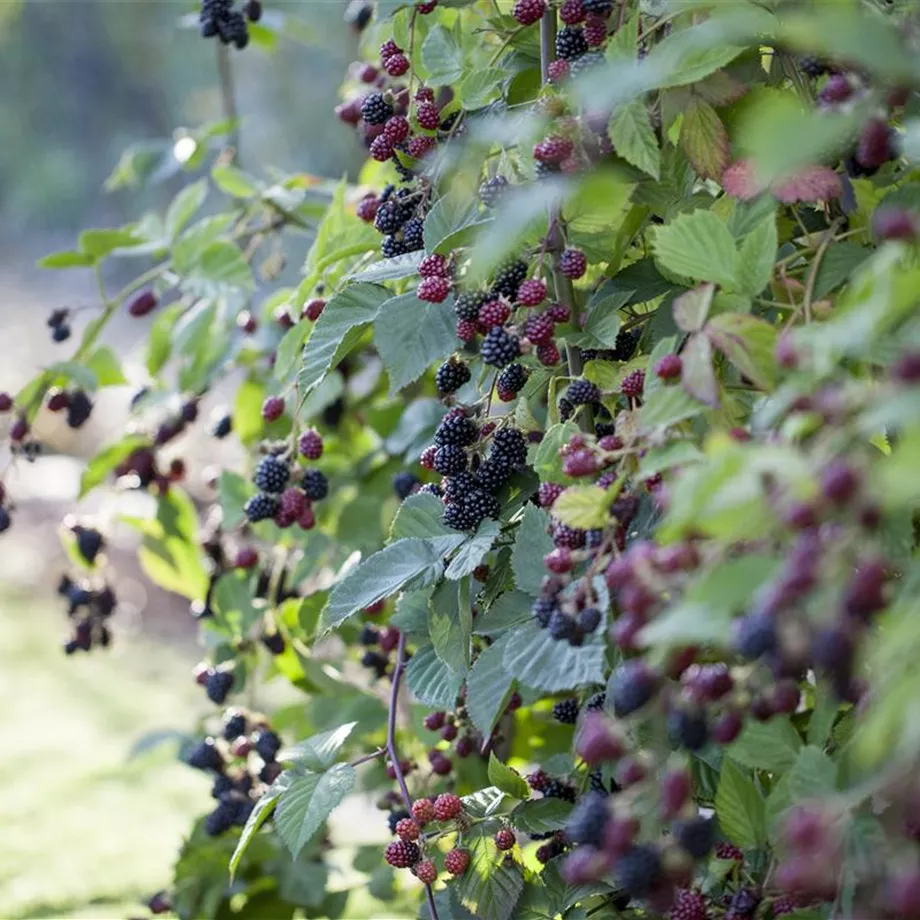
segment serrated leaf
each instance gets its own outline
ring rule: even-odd
[[[313,327],[312,332],[304,347],[303,364],[299,376],[299,383],[302,394],[306,395],[320,383],[330,369],[334,368],[357,343],[363,331],[376,317],[380,306],[390,298],[390,292],[382,286],[364,283],[356,283],[347,286],[331,298]]]
[[[700,414],[705,409],[701,403],[678,386],[669,386],[656,389],[648,396],[638,413],[639,430],[646,432],[659,428],[665,428]]]
[[[529,801],[517,806],[512,813],[511,818],[515,827],[528,834],[542,834],[558,830],[563,828],[572,810],[572,804],[557,798],[544,798],[539,800]]]
[[[320,625],[321,632],[331,630],[359,611],[395,593],[409,582],[423,575],[433,577],[440,569],[440,558],[431,545],[424,540],[414,539],[401,539],[363,561],[334,586],[321,616]]]
[[[697,333],[689,338],[682,354],[682,366],[681,385],[684,391],[696,400],[711,406],[717,406],[719,401],[719,389],[714,369],[710,341],[704,333]]]
[[[567,526],[578,529],[587,530],[603,528],[609,522],[609,508],[615,496],[615,490],[606,490],[598,486],[570,486],[563,491],[555,501],[552,507],[553,516]]]
[[[740,372],[749,378],[760,388],[768,391],[773,389],[775,382],[775,350],[777,335],[776,329],[764,320],[749,314],[739,313],[722,313],[712,318],[706,328],[706,337],[725,354]]]
[[[516,533],[514,548],[512,552],[512,566],[515,584],[519,590],[536,597],[540,592],[545,571],[542,560],[553,548],[552,538],[548,535],[549,514],[532,504],[527,504]]]
[[[219,297],[229,293],[250,292],[254,287],[252,271],[241,251],[235,244],[220,240],[207,246],[201,253],[195,265],[183,281],[183,287],[190,292],[202,297]]]
[[[574,422],[567,422],[551,426],[537,447],[532,463],[534,470],[541,480],[562,483],[567,480],[562,471],[562,460],[559,453],[561,447],[569,441],[573,435],[578,434],[580,430]]]
[[[422,62],[428,73],[427,82],[434,86],[443,86],[460,80],[464,74],[462,52],[450,31],[440,25],[436,25],[430,30],[423,43],[421,51]]]
[[[248,818],[229,862],[229,872],[232,881],[240,862],[255,834],[273,812],[283,792],[289,787],[293,778],[291,773],[283,773],[268,789],[259,799]]]
[[[172,201],[167,211],[165,219],[165,232],[170,242],[174,240],[203,204],[208,192],[208,187],[206,179],[200,179],[180,191]]]
[[[468,586],[445,580],[436,589],[430,598],[429,633],[435,651],[443,663],[452,671],[459,674],[465,674],[469,667],[470,655],[470,641],[472,629],[472,616],[469,600]]]
[[[494,636],[516,626],[526,622],[531,618],[532,597],[518,590],[503,592],[493,603],[486,614],[477,618],[474,624],[474,633],[481,635]]]
[[[524,885],[522,869],[516,862],[506,862],[501,854],[496,851],[490,836],[483,835],[474,840],[470,848],[470,861],[467,869],[451,886],[454,898],[465,907],[473,911],[480,920],[511,920]]]
[[[443,503],[437,497],[427,493],[418,493],[407,497],[400,506],[391,526],[390,539],[416,538],[428,541],[438,555],[449,553],[467,541],[468,537],[453,530],[443,523]]]
[[[275,811],[275,826],[282,839],[295,859],[306,844],[312,839],[334,810],[354,787],[356,776],[355,769],[348,764],[335,764],[327,772],[295,774],[288,788],[283,791]]]
[[[92,267],[97,259],[90,253],[75,251],[61,251],[41,257],[36,263],[39,268],[50,269],[64,269],[80,267]]]
[[[506,72],[499,68],[482,68],[469,73],[463,80],[460,86],[460,99],[463,105],[464,109],[471,110],[482,108],[500,97],[502,84],[506,78]]]
[[[771,213],[768,218],[758,223],[754,229],[746,235],[741,245],[739,260],[739,278],[741,289],[752,297],[759,295],[770,282],[775,264],[778,243],[775,214]]]
[[[133,246],[146,241],[128,229],[90,229],[82,232],[79,238],[79,244],[81,251],[90,255],[96,259],[106,256],[120,248]]]
[[[803,743],[787,716],[773,718],[765,723],[747,719],[744,729],[739,737],[725,749],[725,753],[738,763],[751,769],[763,769],[780,774],[788,772],[795,764]]]
[[[793,802],[800,802],[825,796],[836,790],[837,766],[819,747],[809,745],[802,748],[795,763],[786,777]]]
[[[389,376],[391,396],[418,378],[436,361],[445,357],[455,350],[458,345],[452,299],[439,304],[431,304],[420,301],[414,293],[408,293],[388,300],[380,306],[374,322],[374,337],[376,346]]]
[[[298,370],[303,352],[304,343],[310,331],[308,322],[299,322],[287,330],[276,348],[273,375],[277,380],[286,381]]]
[[[490,782],[499,789],[511,796],[518,799],[528,799],[530,795],[530,790],[527,782],[521,775],[503,763],[495,756],[494,752],[490,752],[488,767],[488,777]]]
[[[500,524],[496,521],[487,520],[481,523],[474,534],[465,540],[456,551],[445,573],[446,579],[457,580],[473,572],[482,562],[500,533]]]
[[[430,591],[421,590],[404,592],[399,598],[396,605],[396,610],[389,618],[389,624],[397,628],[408,636],[428,639],[428,624]]]
[[[461,797],[466,813],[472,818],[485,818],[494,814],[501,806],[505,798],[505,794],[495,786],[488,786],[478,791]]]
[[[229,529],[236,529],[246,518],[243,508],[251,493],[251,486],[242,476],[232,470],[223,469],[218,482],[218,493],[222,516],[222,524]]]
[[[81,498],[105,480],[120,463],[136,450],[149,445],[149,439],[140,435],[131,435],[102,449],[88,462],[81,476],[79,496]]]
[[[238,198],[251,198],[259,194],[259,185],[251,176],[239,169],[227,163],[218,163],[212,170],[211,176],[216,186],[227,195]]]
[[[463,682],[463,675],[452,671],[438,656],[432,645],[426,645],[415,652],[406,667],[406,682],[411,694],[421,703],[432,708],[452,709]]]
[[[504,644],[502,639],[480,652],[467,677],[467,685],[465,702],[468,714],[474,726],[486,737],[490,735],[510,697],[514,681],[512,676],[504,666],[503,659]]]
[[[582,646],[576,647],[554,640],[548,631],[532,622],[510,632],[505,646],[503,661],[510,674],[528,687],[553,692],[571,689],[583,685],[603,682],[605,666],[605,645],[598,636],[589,637]]]
[[[700,177],[718,180],[728,165],[729,157],[729,138],[722,120],[711,105],[694,94],[684,112],[680,132],[680,144],[697,173]]]
[[[330,768],[335,762],[342,747],[358,723],[349,722],[330,730],[316,734],[279,752],[277,759],[282,763],[293,762],[298,766],[313,772],[321,772]]]
[[[672,305],[674,320],[679,329],[688,333],[698,332],[704,327],[709,314],[715,289],[712,284],[701,284],[675,298]]]
[[[359,271],[348,275],[347,279],[353,281],[376,282],[406,278],[417,274],[418,267],[425,254],[422,250],[378,261]]]
[[[491,218],[484,216],[476,206],[467,199],[447,194],[438,199],[425,218],[424,229],[424,243],[427,252],[447,254],[455,248],[466,244],[472,239],[478,228],[489,222]]]
[[[722,762],[715,804],[715,809],[721,831],[730,841],[743,848],[752,848],[760,845],[766,840],[766,828],[764,802],[752,780],[726,757]]]
[[[651,125],[647,106],[643,99],[639,98],[622,105],[613,113],[608,126],[608,135],[617,153],[633,165],[652,176],[656,180],[660,178],[660,151],[657,139]]]
[[[603,289],[589,301],[587,317],[584,324],[584,331],[589,334],[605,348],[615,348],[622,321],[618,311],[628,302],[633,292],[627,291],[620,291],[610,294],[602,294]]]
[[[732,236],[724,222],[711,211],[697,210],[691,213],[681,215],[667,224],[658,228],[653,243],[656,259],[665,269],[678,275],[704,281],[710,281],[733,290],[737,289],[737,254]]]

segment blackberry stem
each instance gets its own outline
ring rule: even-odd
[[[231,122],[229,137],[229,160],[232,165],[237,165],[239,158],[239,144],[240,140],[239,127],[239,121],[231,61],[229,48],[221,43],[217,44],[217,64],[222,106],[224,118]]]

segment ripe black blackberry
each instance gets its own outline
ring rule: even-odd
[[[632,897],[643,897],[653,890],[660,879],[662,874],[660,855],[657,848],[648,844],[640,844],[632,847],[619,858],[616,868],[616,881]]]
[[[386,672],[388,662],[386,657],[375,651],[366,651],[362,657],[361,662],[362,666],[374,671],[378,678],[382,677]]]
[[[579,713],[579,705],[577,699],[571,698],[559,702],[554,705],[552,711],[553,718],[557,721],[563,724],[575,724]]]
[[[600,691],[589,698],[584,707],[587,712],[594,712],[603,711],[606,701],[606,694],[604,691]]]
[[[630,330],[620,330],[617,335],[614,348],[611,353],[611,360],[622,361],[629,361],[635,353],[640,337],[637,332]]]
[[[301,485],[307,499],[311,501],[319,501],[323,499],[327,496],[329,487],[327,478],[324,473],[316,469],[309,469],[304,472]]]
[[[552,617],[558,608],[556,602],[553,598],[544,596],[536,599],[532,604],[531,611],[541,628],[547,628]]]
[[[519,429],[509,427],[500,429],[494,433],[489,457],[493,460],[507,465],[512,468],[516,468],[526,463],[527,451],[527,443],[523,434]]]
[[[482,305],[489,301],[490,297],[489,293],[478,291],[480,292],[464,292],[458,295],[454,303],[454,307],[456,315],[459,320],[476,320]]]
[[[588,51],[571,62],[570,67],[570,73],[572,77],[576,77],[591,69],[593,69],[603,64],[605,60],[604,55],[598,51]]]
[[[219,772],[223,766],[223,759],[212,738],[207,738],[189,751],[185,758],[185,762],[194,769]]]
[[[243,509],[250,523],[254,523],[274,517],[278,509],[278,500],[276,496],[264,493],[261,493],[254,496],[247,501]]]
[[[445,510],[444,521],[448,526],[458,530],[467,530],[475,528],[487,517],[497,517],[499,509],[497,500],[478,489],[473,489],[455,502],[448,505]]]
[[[453,358],[440,366],[436,374],[435,380],[438,391],[443,394],[449,394],[455,392],[471,379],[471,373],[467,365],[461,361]]]
[[[528,372],[521,364],[513,363],[504,368],[499,374],[496,385],[500,397],[503,393],[516,394],[522,390],[528,378]]]
[[[273,455],[268,455],[259,462],[253,477],[253,482],[260,491],[279,495],[284,489],[290,477],[290,469],[286,462]]]
[[[594,404],[600,401],[600,391],[596,384],[583,378],[574,381],[569,385],[566,391],[565,397],[574,405]]]
[[[567,396],[563,396],[559,399],[558,406],[560,418],[563,422],[571,418],[575,410],[575,406]]]
[[[204,830],[207,835],[213,837],[219,836],[226,832],[234,825],[237,813],[237,803],[230,799],[219,801],[214,810],[206,816],[204,823]]]
[[[102,548],[104,541],[102,535],[98,530],[88,527],[76,527],[74,531],[77,549],[81,557],[89,564],[93,564],[97,555]]]
[[[774,620],[767,615],[760,613],[753,613],[735,622],[735,634],[734,643],[736,651],[743,657],[749,660],[754,660],[773,651],[776,647],[777,641]]]
[[[576,799],[576,792],[573,786],[558,779],[552,779],[546,786],[542,794],[548,798],[557,798],[574,803]]]
[[[443,519],[445,525],[455,530],[464,531],[472,529],[478,525],[479,521],[474,513],[461,502],[449,503],[445,508]]]
[[[589,47],[582,28],[578,26],[564,26],[556,35],[555,45],[556,57],[571,61],[586,53]]]
[[[512,471],[510,465],[491,459],[486,459],[477,469],[475,473],[475,481],[485,492],[496,493],[509,479]]]
[[[220,705],[225,701],[234,683],[234,678],[232,672],[225,670],[214,670],[208,676],[205,686],[207,697],[214,703]]]
[[[672,742],[676,745],[690,751],[697,751],[704,747],[709,737],[708,726],[704,714],[675,708],[668,717],[668,732]]]
[[[623,663],[614,671],[610,681],[610,688],[613,698],[614,712],[618,718],[623,718],[638,710],[652,698],[656,688],[654,676],[643,662],[634,660]]]
[[[374,227],[379,233],[392,235],[397,233],[407,221],[407,216],[401,202],[392,199],[379,205],[374,221]]]
[[[244,9],[245,15],[248,20],[252,22],[257,22],[261,20],[263,11],[261,0],[247,0]]]
[[[223,735],[227,741],[232,741],[246,733],[247,725],[246,717],[243,713],[231,711],[228,715],[224,722]]]
[[[220,774],[216,776],[211,789],[211,797],[217,800],[221,800],[233,792],[235,788],[233,781],[226,774]]]
[[[378,643],[379,633],[372,625],[365,623],[362,628],[358,638],[359,643],[364,646],[374,646]]]
[[[454,445],[463,447],[468,446],[475,442],[478,437],[478,428],[472,420],[464,416],[449,413],[442,420],[435,433],[434,439],[437,446]]]
[[[381,242],[381,253],[384,258],[394,258],[407,252],[405,245],[402,239],[394,235],[386,235]]]
[[[89,418],[93,409],[93,404],[88,395],[83,390],[76,390],[69,394],[66,417],[66,421],[68,426],[74,429],[80,428]]]
[[[572,617],[562,611],[557,609],[551,616],[548,627],[550,635],[557,640],[569,640],[575,635],[576,627],[575,623]]]
[[[414,217],[407,220],[403,227],[403,245],[406,252],[414,252],[424,249],[423,226],[423,219]]]
[[[691,819],[674,822],[672,826],[672,834],[678,843],[689,855],[698,860],[707,857],[715,844],[715,835],[712,818],[697,817]]]
[[[403,809],[390,812],[388,815],[388,826],[391,834],[395,834],[397,824],[402,820],[410,818],[411,816],[409,812]]]
[[[222,439],[228,436],[232,429],[232,417],[226,414],[217,420],[212,429],[212,435],[218,439]]]
[[[589,607],[579,612],[577,619],[578,628],[584,633],[590,635],[596,630],[600,623],[601,619],[601,613],[599,609],[594,607]],[[588,531],[589,535],[594,531]]]
[[[603,796],[595,793],[589,793],[581,798],[569,817],[565,829],[567,838],[576,843],[602,847],[604,835],[610,815]]]
[[[443,444],[435,453],[433,464],[435,470],[445,476],[453,476],[466,470],[468,465],[468,456],[463,447],[455,444]]]
[[[362,119],[368,124],[373,125],[377,125],[384,124],[393,114],[393,106],[387,101],[382,93],[372,93],[366,97],[362,103],[361,110]]]
[[[517,259],[512,259],[500,266],[496,272],[492,288],[493,294],[502,295],[512,301],[516,299],[519,286],[526,279],[528,272],[528,267],[526,263]]]
[[[255,741],[254,748],[257,753],[264,761],[269,762],[274,761],[281,747],[281,741],[278,735],[270,729],[259,733]]]
[[[443,493],[448,502],[456,502],[461,500],[464,496],[477,487],[476,479],[472,473],[465,471],[445,479],[442,483]]]
[[[508,181],[503,175],[497,175],[482,183],[479,188],[479,195],[480,199],[485,206],[491,208],[495,207],[502,197],[508,186]]]
[[[816,57],[812,56],[806,56],[799,59],[799,69],[807,76],[814,79],[828,72],[827,64]]]
[[[487,364],[495,367],[502,368],[514,361],[520,354],[520,344],[518,339],[502,327],[493,327],[483,340],[480,351],[483,361]]]
[[[411,494],[420,481],[411,473],[407,471],[401,471],[393,476],[392,484],[397,497],[403,500]]]
[[[614,4],[609,0],[582,0],[582,7],[585,13],[603,17],[607,17],[611,14]]]

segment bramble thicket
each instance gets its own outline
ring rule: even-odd
[[[104,333],[109,319],[127,313],[146,329],[146,373],[123,438],[101,447],[82,473],[81,497],[96,489],[145,490],[152,513],[124,518],[139,534],[139,560],[150,581],[189,600],[206,653],[194,676],[216,708],[180,757],[214,782],[150,911],[188,918],[347,917],[359,890],[379,916],[513,920],[909,920],[920,916],[920,592],[916,525],[920,496],[920,13],[915,2],[556,0],[355,0],[346,11],[364,54],[348,70],[336,110],[370,157],[354,184],[237,162],[233,120],[187,135],[181,149],[189,182],[166,209],[119,228],[85,230],[74,249],[43,258],[45,268],[96,272],[100,300],[88,317],[57,307],[47,321],[63,356],[14,395],[0,394],[12,464],[42,460],[30,433],[38,414],[62,412],[73,429],[90,419],[98,389],[128,383]],[[106,537],[91,518],[71,517],[62,533],[73,566],[58,588],[70,625],[66,654],[104,653],[118,618],[118,576],[106,562]],[[203,50],[218,50],[224,67],[275,42],[293,15],[260,0],[204,0],[198,13]],[[183,433],[196,426],[241,444],[249,461],[214,478],[207,508],[184,491]],[[331,812],[354,792],[371,793],[393,837],[381,846],[344,846],[326,826]],[[300,701],[255,712],[253,691],[269,682],[290,684]],[[16,534],[15,493],[1,486],[0,528]],[[111,290],[112,261],[141,265],[132,284]],[[143,172],[128,155],[119,166],[121,184]],[[281,286],[284,265],[298,262],[297,286]]]

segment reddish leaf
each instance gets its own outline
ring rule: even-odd
[[[727,132],[719,116],[711,105],[699,97],[693,96],[685,112],[680,135],[680,143],[690,161],[699,175],[704,178],[719,179],[728,164],[729,144]]]
[[[728,105],[740,99],[747,91],[747,87],[730,76],[724,71],[717,71],[702,81],[693,85],[693,91],[707,102],[716,107]]]
[[[827,201],[839,197],[843,191],[839,176],[829,167],[817,165],[804,168],[788,179],[775,184],[772,190],[775,197],[784,204],[790,204],[799,201],[808,202]]]

